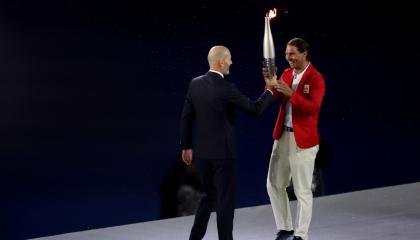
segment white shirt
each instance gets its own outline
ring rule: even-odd
[[[289,99],[286,104],[285,113],[285,118],[284,125],[288,127],[293,127],[292,118],[292,104],[290,103],[290,99]],[[298,74],[293,69],[293,76],[294,76],[291,88],[294,90],[296,89],[308,67],[309,67],[310,63],[309,63],[302,72]]]

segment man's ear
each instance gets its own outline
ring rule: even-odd
[[[218,62],[220,67],[224,67],[225,63],[225,61],[223,60],[219,60]]]

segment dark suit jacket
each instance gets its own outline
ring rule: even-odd
[[[219,159],[236,158],[235,147],[234,116],[234,110],[237,108],[257,115],[261,113],[270,105],[273,100],[273,96],[269,91],[265,91],[256,101],[252,101],[247,97],[241,93],[233,83],[227,81],[218,74],[213,72],[207,72],[206,74],[193,79],[190,83],[184,105],[181,120],[181,145],[182,149],[188,149],[192,148],[194,157],[203,158]],[[193,128],[194,123],[194,140],[192,136]]]

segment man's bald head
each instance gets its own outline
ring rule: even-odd
[[[211,48],[208,54],[208,60],[210,68],[214,67],[218,62],[224,60],[230,53],[229,49],[227,47],[221,46],[215,46]]]
[[[210,69],[221,72],[225,75],[229,74],[229,68],[232,63],[231,58],[231,54],[228,48],[224,46],[215,46],[210,49],[210,50],[208,54],[208,60],[210,68]]]

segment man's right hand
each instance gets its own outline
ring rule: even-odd
[[[265,67],[262,68],[262,73],[264,78],[269,78],[269,73],[267,68]],[[274,67],[274,73],[278,72],[277,71],[277,67]]]
[[[273,93],[276,88],[278,84],[278,83],[276,78],[278,77],[274,76],[270,79],[268,78],[264,78],[266,85],[267,89],[271,90],[272,92]]]
[[[262,72],[266,85],[266,87],[272,91],[273,93],[278,84],[277,81],[277,77],[275,74],[270,80],[269,75],[269,73],[267,68],[265,67],[262,68]],[[274,67],[275,73],[277,72],[277,67]]]
[[[192,149],[184,149],[186,150],[182,150],[182,158],[183,162],[187,165],[191,165],[192,163],[193,156],[193,152]]]

